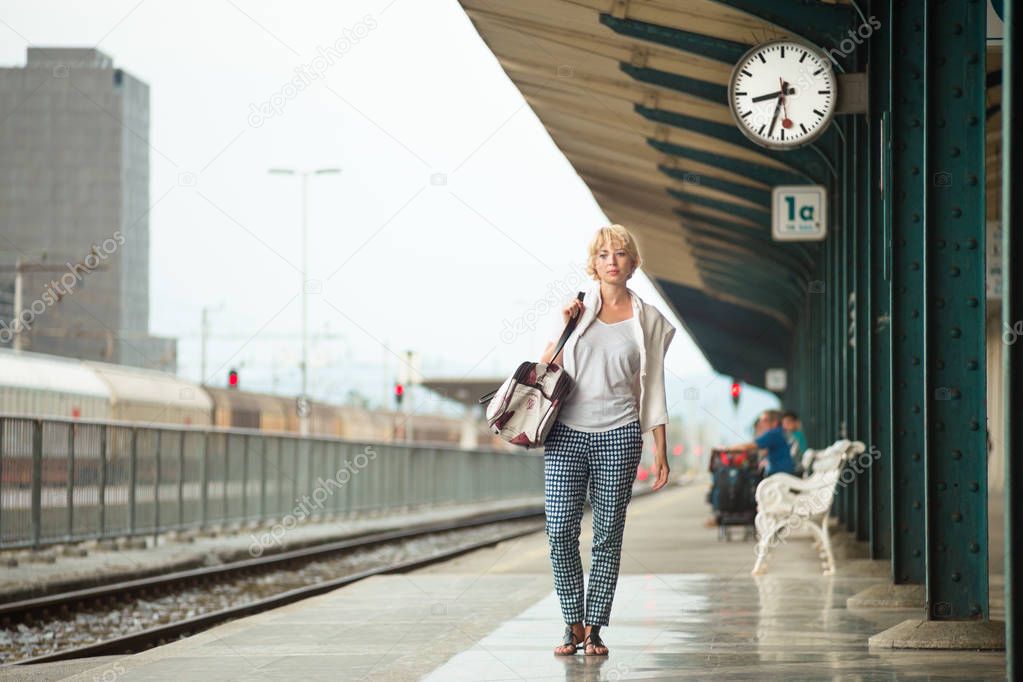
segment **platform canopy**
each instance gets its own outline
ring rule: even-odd
[[[498,388],[505,381],[506,377],[480,378],[431,377],[422,379],[421,385],[425,388],[432,391],[445,398],[453,400],[469,407],[475,407],[479,405],[478,398]]]
[[[838,174],[835,125],[808,147],[785,151],[768,150],[747,139],[736,127],[725,99],[732,67],[751,46],[775,38],[795,38],[829,50],[849,36],[847,30],[861,21],[852,6],[842,3],[690,0],[674,2],[662,0],[460,0],[472,22],[611,220],[626,226],[640,239],[644,269],[716,370],[762,386],[766,368],[787,366],[795,322],[819,277],[813,268],[819,244],[772,242],[770,231],[770,188],[780,184],[830,184]],[[835,75],[854,70],[854,56],[836,53]]]

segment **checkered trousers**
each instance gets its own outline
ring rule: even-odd
[[[642,452],[642,436],[638,421],[603,432],[593,433],[578,431],[557,420],[544,443],[545,510],[546,516],[545,528],[549,543],[555,587],[566,623],[583,622],[584,611],[586,624],[607,625],[618,578],[625,517]],[[579,546],[581,521],[587,489],[592,510],[593,540],[589,583],[584,602],[584,582]]]

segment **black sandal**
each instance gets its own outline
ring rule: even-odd
[[[587,635],[583,642],[584,653],[588,656],[608,656],[609,650],[601,638],[599,632],[600,625],[591,625],[590,633]],[[608,650],[602,653],[592,652],[584,650],[589,646],[604,648]]]
[[[570,652],[559,652],[555,651],[555,655],[574,655],[582,645],[582,643],[576,640],[576,636],[571,625],[566,625],[563,641],[561,646],[574,646],[573,650]]]

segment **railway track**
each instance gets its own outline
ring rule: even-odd
[[[423,566],[543,529],[543,512],[522,511],[484,515],[465,520],[378,533],[217,566],[201,568],[0,604],[0,632],[21,634],[29,643],[37,632],[41,640],[29,656],[4,662],[10,665],[22,665],[104,655],[133,653],[199,632],[221,622],[256,613],[314,596],[377,574],[398,572]],[[85,633],[107,630],[114,635],[100,635],[97,640],[63,647],[59,635],[61,628],[79,638]]]

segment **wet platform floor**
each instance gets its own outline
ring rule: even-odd
[[[870,651],[866,638],[905,619],[922,616],[920,611],[849,611],[845,599],[868,586],[884,582],[882,564],[865,560],[861,544],[837,535],[838,574],[823,577],[809,539],[794,538],[775,550],[768,576],[749,576],[754,556],[752,542],[719,542],[713,529],[705,528],[704,487],[690,484],[635,498],[627,520],[620,578],[609,625],[602,632],[611,653],[607,657],[555,656],[551,650],[560,641],[563,625],[553,589],[544,534],[539,532],[409,573],[377,576],[307,601],[229,623],[183,640],[130,657],[107,658],[67,679],[168,680],[429,680],[433,681],[534,680],[783,680],[1004,679],[1004,654],[945,651]],[[585,565],[588,569],[590,514],[586,514],[581,544]]]

